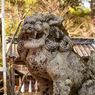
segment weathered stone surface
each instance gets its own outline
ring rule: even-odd
[[[94,75],[95,75],[95,51],[91,51],[91,55],[87,64],[88,68],[91,70]]]
[[[77,95],[95,95],[95,80],[88,80],[84,83],[83,84],[80,90],[79,89],[79,94]]]
[[[17,47],[18,52],[22,59],[26,64],[31,74],[35,79],[39,81],[41,89],[41,95],[78,95],[78,90],[81,88],[80,92],[79,90],[79,95],[82,95],[82,90],[85,86],[83,83],[89,79],[94,79],[94,76],[92,72],[80,57],[80,56],[75,53],[72,47],[72,42],[68,36],[68,34],[63,25],[62,26],[62,21],[65,19],[61,17],[57,17],[52,14],[45,14],[47,15],[39,14],[35,14],[33,15],[25,18],[25,19],[18,37],[18,49]],[[91,87],[94,88],[94,87],[95,86]],[[95,94],[90,94],[93,95]],[[83,88],[82,86],[83,84]]]

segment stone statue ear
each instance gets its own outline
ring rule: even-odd
[[[62,17],[56,17],[56,19],[52,20],[51,20],[48,22],[50,26],[51,25],[61,25],[62,23],[65,19]]]
[[[65,19],[66,18],[61,17],[57,17],[57,20],[61,25],[62,23]]]

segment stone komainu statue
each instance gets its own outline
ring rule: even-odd
[[[18,40],[18,45],[17,49],[19,54],[21,58],[26,64],[33,78],[34,78],[39,81],[41,89],[41,95],[95,95],[95,80],[94,82],[95,71],[93,67],[94,66],[95,67],[94,61],[92,62],[93,57],[89,58],[92,59],[86,65],[84,62],[80,57],[80,56],[75,53],[72,47],[72,43],[69,37],[67,32],[62,24],[64,18],[60,17],[56,17],[55,15],[51,14],[45,14],[47,15],[39,14],[35,14],[31,16],[25,18],[24,22],[21,28],[21,32],[19,33]],[[89,68],[89,63],[91,67]],[[93,63],[93,66],[91,64]],[[95,56],[95,53],[93,53],[94,54]]]

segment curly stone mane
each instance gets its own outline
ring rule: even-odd
[[[69,49],[69,47],[67,47],[67,43],[69,45],[68,43],[70,43],[70,41],[69,37],[67,37],[68,34],[66,30],[62,24],[62,23],[64,19],[65,18],[59,17],[54,16],[56,15],[50,14],[45,14],[47,15],[39,14],[35,14],[31,16],[25,18],[24,22],[21,28],[21,32],[19,33],[18,40],[18,49],[17,47],[19,55],[21,55],[22,54],[22,59],[26,60],[25,59],[25,58],[27,55],[28,49],[26,49],[32,46],[35,46],[33,47],[37,48],[43,45],[44,45],[44,46],[47,50],[52,51],[58,50],[61,51],[65,51]],[[33,41],[31,42],[35,41],[33,42],[37,44],[33,45],[28,43],[31,41]],[[29,42],[25,45],[24,44],[25,42]],[[25,53],[23,54],[21,53]]]

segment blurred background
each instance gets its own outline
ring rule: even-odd
[[[12,37],[15,32],[17,28],[18,24],[23,18],[22,18],[27,11],[26,17],[36,13],[46,14],[47,13],[51,13],[59,17],[64,17],[65,19],[63,23],[68,32],[70,37],[77,37],[82,38],[80,37],[86,38],[86,37],[90,38],[91,37],[95,37],[95,0],[5,0],[5,36],[8,37],[6,36]],[[0,66],[2,66],[2,45],[1,41],[2,41],[1,19],[0,20]],[[0,83],[2,86],[2,74],[0,71]],[[1,11],[1,0],[0,1],[0,13]],[[0,92],[2,90],[1,88]],[[17,37],[18,33],[16,36]],[[20,28],[19,29],[20,31]]]

